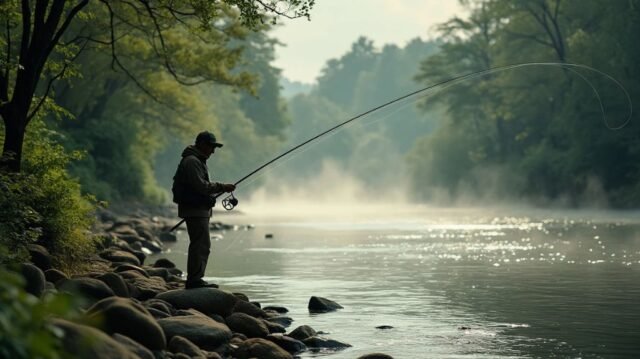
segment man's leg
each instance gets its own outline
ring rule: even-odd
[[[186,223],[190,242],[188,250],[187,279],[187,283],[197,283],[203,278],[207,264],[210,250],[209,218],[203,218],[195,217],[193,218],[186,218]]]

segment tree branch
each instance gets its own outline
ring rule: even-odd
[[[53,50],[53,47],[57,44],[64,33],[65,33],[71,22],[80,11],[87,5],[89,0],[82,0],[81,2],[71,9],[65,20],[53,37],[51,44],[51,48],[49,52]]]

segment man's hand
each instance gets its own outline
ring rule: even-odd
[[[234,184],[223,184],[223,191],[229,193],[234,191],[236,187]]]

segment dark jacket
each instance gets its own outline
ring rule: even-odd
[[[222,191],[222,184],[215,182],[210,182],[206,161],[206,157],[194,146],[187,146],[182,153],[182,159],[175,173],[173,187],[174,200],[178,205],[178,216],[182,218],[193,217],[210,217],[212,213],[209,201],[211,195]]]

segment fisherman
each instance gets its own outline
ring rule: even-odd
[[[211,246],[209,228],[209,221],[212,214],[212,209],[215,204],[215,195],[224,192],[231,192],[235,190],[235,185],[210,181],[206,161],[215,152],[216,148],[224,147],[222,143],[218,143],[214,134],[204,130],[196,136],[195,145],[188,145],[182,153],[182,159],[173,178],[173,201],[178,204],[178,216],[185,220],[190,242],[188,250],[187,279],[185,287],[189,289],[194,288],[209,287],[218,288],[216,284],[208,283],[202,279],[205,273]]]

